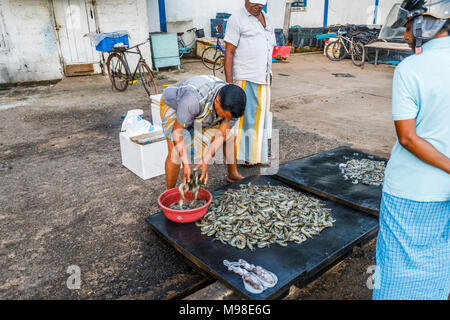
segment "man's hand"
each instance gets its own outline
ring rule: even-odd
[[[183,183],[186,184],[188,182],[190,182],[191,170],[191,168],[189,164],[187,163],[185,164],[183,164]]]
[[[202,159],[200,163],[194,168],[194,172],[195,171],[199,169],[203,170],[202,171],[202,174],[200,178],[200,180],[203,180],[205,186],[207,184],[208,180],[208,176],[209,166],[207,162]]]
[[[444,171],[450,174],[450,158],[441,153],[429,142],[421,137],[417,136],[416,129],[416,119],[410,119],[408,120],[403,120],[395,121],[395,125],[398,138],[399,142],[404,148],[423,161]]]
[[[234,60],[234,55],[236,48],[233,44],[226,42],[225,54],[224,61],[224,67],[226,82],[230,84],[234,84],[233,81],[233,74],[232,72]]]

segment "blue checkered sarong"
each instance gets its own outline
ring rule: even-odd
[[[383,192],[380,210],[380,227],[377,241],[376,256],[377,267],[374,275],[375,285],[373,295],[373,300],[447,300],[450,292],[450,201],[442,202],[420,202],[396,197]]]

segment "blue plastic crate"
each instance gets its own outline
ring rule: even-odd
[[[228,18],[232,15],[228,13],[216,13],[216,18],[219,19],[230,19]]]
[[[283,31],[283,29],[275,29],[275,34],[276,38],[277,46],[286,46],[286,42],[285,37]]]
[[[222,38],[223,40],[226,30],[227,20],[225,19],[211,19],[211,36],[214,37]]]
[[[106,37],[96,46],[96,50],[98,51],[107,52],[111,52],[115,44],[119,43],[123,43],[128,46],[129,46],[128,34],[123,36],[119,37]]]
[[[327,33],[329,34],[324,34],[316,35],[316,39],[327,39],[335,37],[339,36],[338,35],[337,33]]]

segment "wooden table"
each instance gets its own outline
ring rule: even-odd
[[[369,48],[376,49],[375,59],[374,63],[376,67],[378,63],[379,51],[380,49],[383,50],[406,51],[410,51],[411,47],[406,43],[402,43],[382,42],[376,42],[369,44],[365,45],[366,50],[367,49]]]

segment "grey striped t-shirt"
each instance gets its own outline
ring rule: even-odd
[[[164,90],[162,98],[169,107],[177,111],[177,121],[185,128],[191,127],[196,120],[201,122],[203,127],[210,127],[218,125],[224,120],[226,124],[232,127],[237,122],[238,118],[228,121],[219,117],[216,112],[214,106],[214,101],[220,89],[226,85],[227,83],[213,76],[195,76],[171,86]]]

